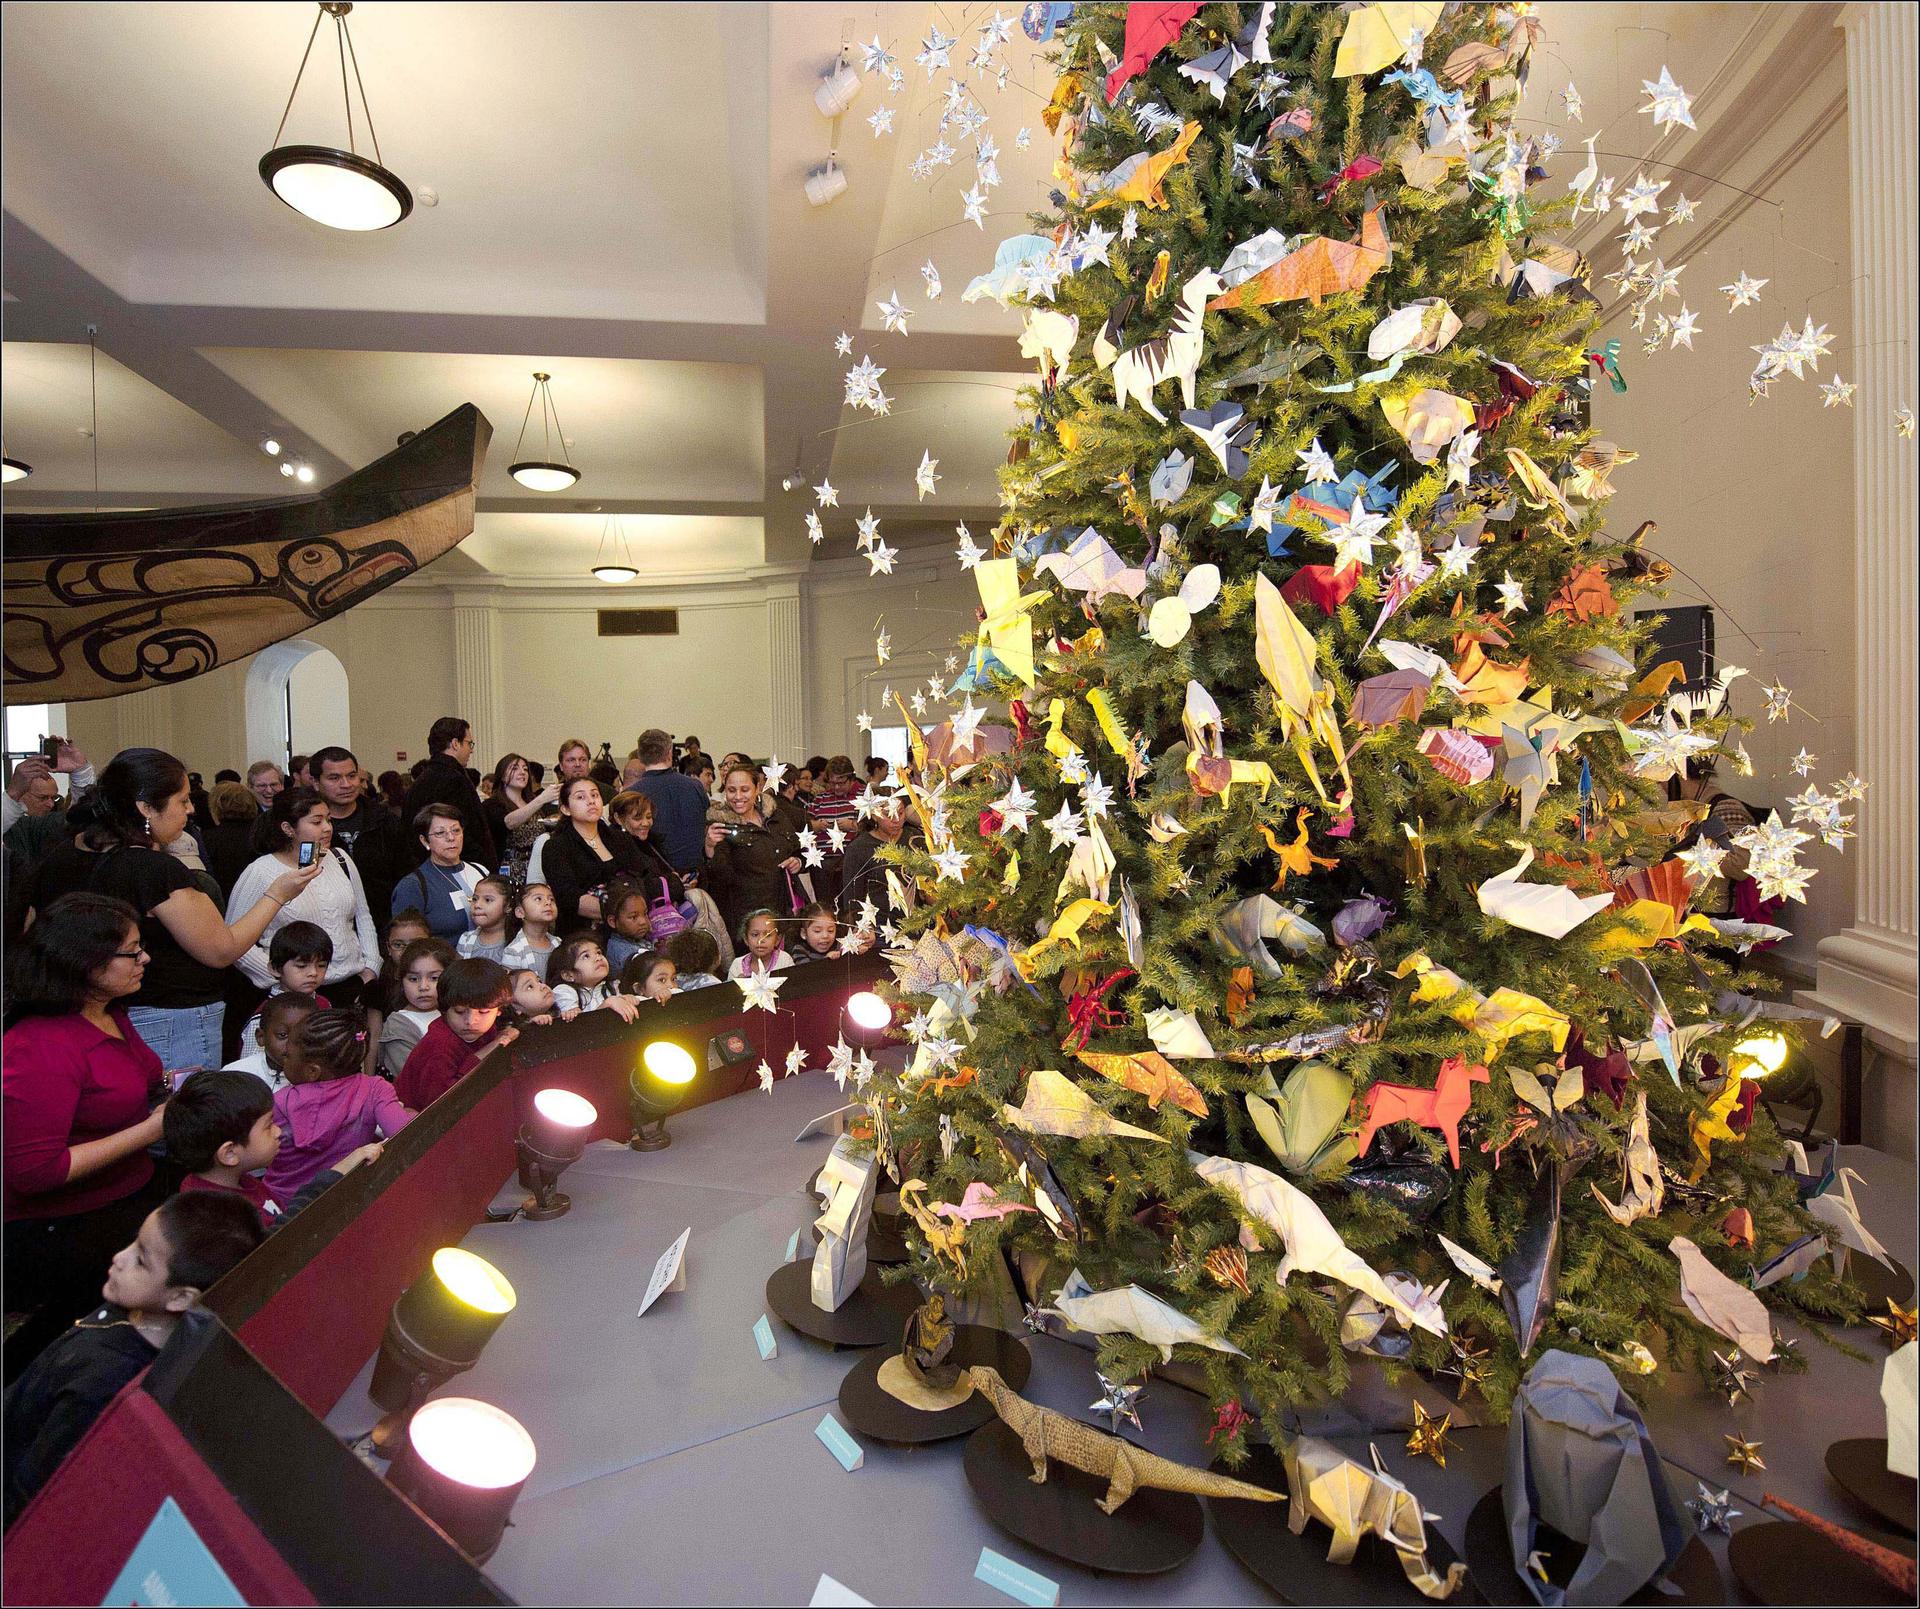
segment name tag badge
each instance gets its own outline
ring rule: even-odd
[[[454,909],[464,912],[470,910],[470,895],[464,888],[451,891],[449,897]]]

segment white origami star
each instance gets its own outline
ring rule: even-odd
[[[1760,289],[1771,282],[1767,279],[1754,279],[1743,270],[1734,283],[1720,287],[1723,293],[1729,296],[1729,312],[1748,305],[1758,303]]]
[[[1340,569],[1356,561],[1369,568],[1373,562],[1373,548],[1388,521],[1388,515],[1366,512],[1362,496],[1356,492],[1346,517],[1342,522],[1329,525],[1322,535],[1322,539],[1331,542],[1335,549],[1334,567]]]
[[[963,221],[970,222],[983,229],[987,199],[984,188],[977,186],[962,193],[961,199],[963,204]]]
[[[1120,237],[1123,243],[1131,243],[1136,239],[1138,231],[1138,216],[1136,207],[1129,205],[1122,217]]]
[[[1823,397],[1823,407],[1830,408],[1841,406],[1851,407],[1853,395],[1857,388],[1856,384],[1845,380],[1836,375],[1828,382],[1821,383],[1820,390]]]
[[[835,821],[829,824],[827,831],[827,839],[829,848],[834,854],[843,852],[848,841],[848,835],[844,827]]]
[[[1044,823],[1051,836],[1051,848],[1071,846],[1083,837],[1083,818],[1071,808],[1070,802],[1063,802],[1058,812]]]
[[[1643,90],[1650,99],[1639,109],[1643,113],[1650,113],[1657,128],[1683,126],[1693,130],[1696,126],[1690,112],[1690,97],[1673,80],[1667,67],[1663,65],[1659,79],[1653,82],[1643,81]]]
[[[894,108],[889,104],[882,103],[866,119],[872,129],[875,139],[893,131]]]
[[[1440,565],[1440,579],[1464,579],[1477,558],[1479,550],[1477,545],[1466,546],[1457,538],[1449,548],[1436,552]]]
[[[891,548],[884,541],[876,541],[867,554],[870,564],[870,576],[892,573],[894,562],[897,556],[897,550]]]
[[[933,856],[939,880],[954,880],[964,882],[968,864],[968,858],[964,850],[950,840],[946,847]]]
[[[1447,457],[1447,484],[1467,487],[1476,461],[1477,448],[1481,440],[1481,432],[1470,428],[1457,435],[1449,446]]]
[[[863,551],[869,548],[878,535],[880,521],[873,513],[869,505],[862,516],[856,521],[857,543]]]
[[[912,315],[899,301],[897,286],[889,298],[876,304],[883,320],[883,330],[890,332],[896,331],[904,335],[909,335],[908,322]]]
[[[816,511],[808,510],[805,516],[805,520],[810,542],[817,545],[824,540],[824,528]]]
[[[1097,221],[1090,224],[1079,240],[1077,254],[1082,268],[1109,263],[1108,250],[1115,237],[1114,232],[1105,228]]]
[[[942,35],[936,27],[931,29],[928,37],[915,57],[916,62],[925,68],[926,78],[930,81],[937,71],[949,68],[949,52],[957,40]]]
[[[852,1069],[853,1051],[841,1036],[830,1049],[830,1055],[826,1070],[840,1089],[844,1090],[847,1079]]]
[[[1790,764],[1795,774],[1804,778],[1810,775],[1817,763],[1817,758],[1803,747],[1798,752]]]
[[[1567,86],[1561,93],[1561,97],[1565,111],[1570,120],[1577,123],[1583,120],[1583,100],[1580,93],[1571,81]]]
[[[1687,347],[1690,351],[1693,347],[1693,338],[1697,331],[1697,317],[1683,304],[1680,313],[1672,319],[1668,327],[1670,348]]]
[[[813,488],[819,507],[838,506],[838,496],[837,489],[833,487],[829,479],[823,477],[823,483]]]
[[[836,338],[834,344],[836,354],[840,356],[850,356],[852,349],[852,338],[847,332],[843,331]]]
[[[1001,819],[1003,833],[1025,833],[1036,804],[1036,796],[1016,779],[1011,781],[1005,795],[991,803],[991,807]]]
[[[1082,800],[1089,820],[1107,817],[1113,797],[1113,787],[1104,782],[1096,771],[1082,786]]]
[[[1903,439],[1915,439],[1915,416],[1910,406],[1903,405],[1895,410],[1894,425],[1896,436]]]
[[[973,543],[970,532],[963,522],[956,527],[959,538],[956,553],[961,568],[966,571],[972,571],[986,555],[987,551]]]
[[[972,746],[979,726],[987,711],[972,705],[969,693],[962,709],[951,717],[951,727],[955,743],[963,747]]]
[[[797,1074],[805,1068],[808,1053],[797,1043],[790,1047],[785,1057],[785,1070],[788,1075]]]
[[[778,992],[785,980],[781,974],[769,971],[748,974],[736,980],[742,993],[744,1009],[760,1009],[770,1013],[776,1010]]]
[[[1261,486],[1249,506],[1249,532],[1271,532],[1273,519],[1281,497],[1281,488],[1274,486],[1264,474]]]
[[[1673,858],[1682,863],[1702,886],[1713,881],[1728,853],[1726,848],[1703,836],[1686,849],[1676,852]]]
[[[1670,204],[1667,223],[1677,225],[1693,222],[1699,204],[1682,194]]]
[[[1657,213],[1657,197],[1667,186],[1667,181],[1654,183],[1641,173],[1636,175],[1634,181],[1619,193],[1616,202],[1624,217],[1630,220],[1644,214]]]
[[[869,712],[863,710],[857,714],[856,719],[858,730],[864,733],[871,732],[873,724],[873,719]]]
[[[773,1069],[764,1058],[759,1063],[756,1070],[760,1088],[763,1092],[771,1094],[775,1080],[775,1074]]]
[[[929,450],[923,450],[923,457],[915,472],[914,480],[918,501],[934,493],[936,484],[942,478],[936,472],[939,461],[932,458]]]
[[[1339,476],[1333,459],[1321,446],[1316,435],[1308,449],[1298,452],[1297,457],[1304,467],[1309,482],[1337,483]]]
[[[1014,140],[1015,149],[1024,151],[1029,148],[1031,140],[1030,130],[1023,126],[1016,133]]]
[[[886,663],[891,656],[891,641],[890,634],[883,630],[876,636],[876,657],[878,665]]]
[[[868,73],[882,72],[893,64],[895,59],[891,52],[883,45],[876,34],[872,41],[859,46],[863,54],[863,70]]]
[[[1792,691],[1783,684],[1775,683],[1764,686],[1763,690],[1767,703],[1767,719],[1771,722],[1789,719],[1792,702]]]
[[[1497,585],[1503,615],[1508,617],[1517,612],[1523,612],[1527,607],[1524,588],[1508,571],[1504,573],[1502,581]]]
[[[938,300],[942,293],[942,282],[936,265],[930,259],[922,266],[921,270],[925,284],[925,293],[928,300]]]

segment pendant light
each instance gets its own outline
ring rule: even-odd
[[[553,492],[568,489],[581,478],[581,472],[571,464],[551,397],[549,373],[536,371],[533,376],[534,384],[515,450],[516,461],[509,466],[509,474],[520,484],[534,491]],[[535,400],[541,403],[543,415],[543,436],[546,459],[522,461],[519,457]],[[553,461],[552,449],[556,435],[560,437],[561,461]]]
[[[0,483],[11,483],[25,478],[32,473],[31,466],[23,461],[7,456],[0,460]]]
[[[352,0],[320,0],[317,16],[271,150],[258,163],[262,179],[279,199],[302,215],[331,228],[355,232],[376,231],[390,227],[409,216],[414,200],[408,185],[384,165],[346,22]],[[279,143],[323,19],[334,19],[347,124],[348,149],[317,145]],[[349,64],[373,150],[372,159],[358,153],[348,81]]]
[[[610,515],[603,532],[598,553],[591,572],[596,579],[608,584],[624,584],[637,579],[639,572],[633,562],[623,525],[618,515]]]

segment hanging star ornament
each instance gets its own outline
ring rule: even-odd
[[[805,517],[805,523],[810,542],[816,546],[823,541],[825,533],[817,512],[813,510],[807,510]]]
[[[1729,312],[1745,306],[1757,304],[1760,300],[1759,291],[1771,281],[1753,278],[1743,270],[1734,283],[1720,287],[1721,291],[1729,297]]]
[[[1761,1454],[1762,1442],[1744,1440],[1737,1435],[1730,1434],[1723,1436],[1728,1448],[1726,1463],[1736,1467],[1743,1475],[1759,1470],[1764,1471],[1767,1466]]]
[[[933,27],[915,58],[916,63],[923,66],[928,81],[932,80],[937,72],[948,69],[950,65],[949,53],[958,40],[941,35],[939,28]]]
[[[1712,1354],[1712,1387],[1723,1394],[1730,1408],[1738,1405],[1739,1401],[1748,1396],[1751,1373],[1742,1366],[1742,1357],[1736,1348],[1731,1356],[1717,1351]]]
[[[1450,1413],[1436,1419],[1416,1400],[1413,1405],[1414,1413],[1414,1428],[1407,1438],[1406,1450],[1410,1456],[1428,1456],[1444,1469],[1448,1449],[1453,1445],[1449,1440],[1447,1434],[1451,1421]]]
[[[890,547],[883,541],[876,541],[867,553],[870,564],[870,577],[882,574],[891,574],[898,551]]]
[[[758,1009],[773,1013],[777,1008],[777,995],[785,980],[780,974],[769,971],[750,974],[736,980],[741,991],[744,1009]]]
[[[929,450],[923,449],[923,457],[914,474],[914,482],[918,500],[923,500],[928,496],[934,494],[937,482],[942,478],[936,472],[939,461],[932,458]]]
[[[937,265],[930,259],[920,267],[925,285],[925,294],[928,300],[938,300],[942,294],[943,287]]]
[[[1840,406],[1852,407],[1852,399],[1857,387],[1855,383],[1848,382],[1836,374],[1830,381],[1822,383],[1819,389],[1822,394],[1824,409]]]
[[[1489,1375],[1489,1355],[1486,1349],[1470,1338],[1450,1336],[1449,1340],[1453,1354],[1453,1361],[1438,1372],[1456,1375],[1460,1382],[1456,1400],[1464,1402],[1469,1390],[1482,1388]]]
[[[849,333],[842,331],[835,339],[834,346],[836,354],[840,356],[850,356],[852,351],[852,339]]]
[[[888,299],[876,303],[883,320],[883,329],[888,332],[896,331],[904,336],[909,334],[908,322],[913,314],[900,302],[897,286]]]
[[[1583,122],[1583,98],[1575,85],[1570,81],[1561,94],[1562,105],[1569,119],[1576,123]]]
[[[1911,407],[1903,405],[1895,411],[1894,420],[1895,433],[1898,438],[1911,440],[1915,438],[1915,416]]]
[[[1683,89],[1674,82],[1667,67],[1663,65],[1658,81],[1643,81],[1643,90],[1649,99],[1639,110],[1644,114],[1651,114],[1656,128],[1686,127],[1693,130],[1696,126],[1690,111],[1690,98]]]
[[[874,138],[878,138],[893,131],[894,107],[889,104],[881,104],[866,120],[872,129]]]
[[[812,488],[819,507],[838,506],[838,491],[824,476],[822,483]]]
[[[1670,204],[1667,221],[1671,225],[1685,224],[1694,221],[1699,204],[1682,194]]]
[[[1510,617],[1513,613],[1525,611],[1527,605],[1523,586],[1507,570],[1496,589],[1500,597],[1503,616]]]
[[[1687,1503],[1699,1533],[1732,1534],[1732,1520],[1741,1516],[1745,1512],[1732,1508],[1729,1489],[1712,1490],[1703,1482],[1698,1482],[1698,1495]]]
[[[1143,1429],[1137,1407],[1138,1400],[1144,1390],[1144,1384],[1128,1384],[1114,1381],[1104,1374],[1096,1371],[1096,1377],[1104,1393],[1099,1401],[1089,1405],[1088,1412],[1108,1414],[1110,1431],[1117,1434],[1122,1422],[1129,1422],[1137,1429]]]
[[[764,1058],[759,1063],[756,1069],[760,1090],[771,1095],[775,1080],[775,1074],[773,1069]]]

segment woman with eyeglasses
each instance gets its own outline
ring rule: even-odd
[[[147,1149],[161,1138],[161,1108],[151,1105],[164,1079],[161,1058],[140,1038],[125,1004],[142,989],[149,961],[135,908],[115,898],[76,892],[53,902],[9,956],[3,1061],[4,1119],[5,1292],[8,1310],[32,1315],[5,1344],[5,1374],[8,1382],[74,1320],[98,1304],[100,1286],[114,1253],[133,1239],[146,1215],[166,1192]]]

